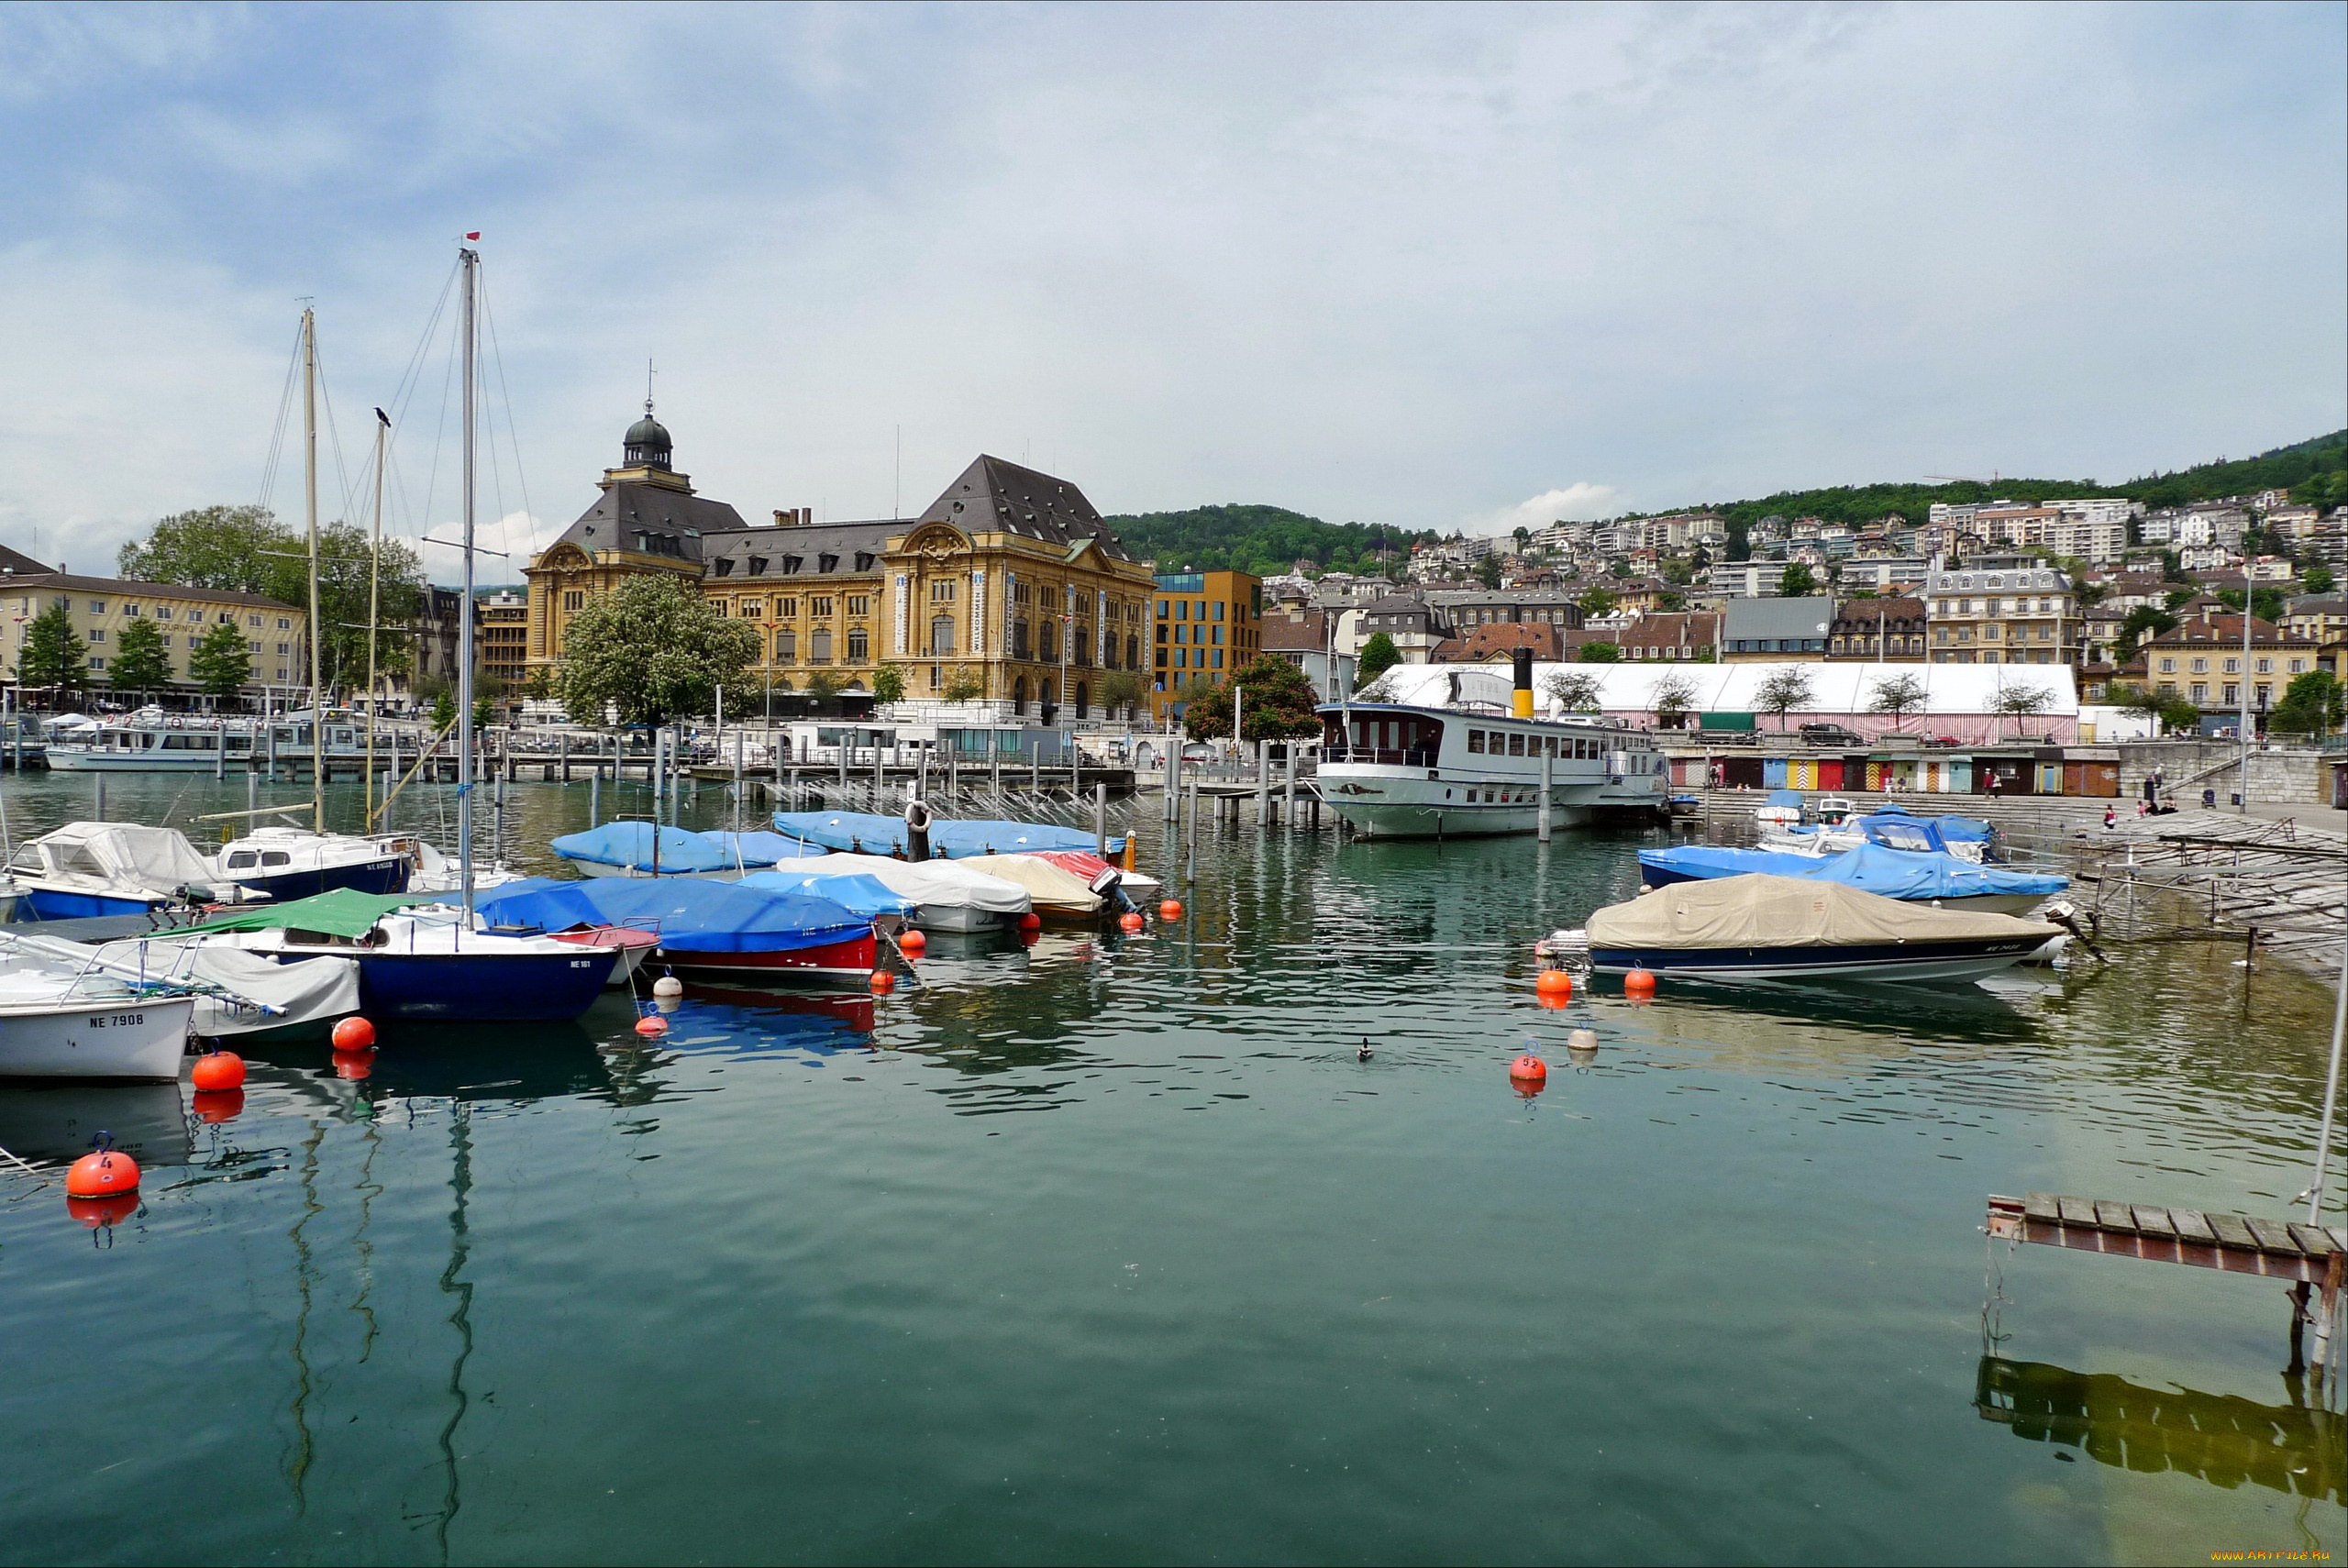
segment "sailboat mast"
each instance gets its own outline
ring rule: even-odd
[[[309,679],[313,738],[313,832],[323,833],[324,735],[325,716],[321,679],[321,648],[324,628],[321,613],[318,572],[316,371],[314,309],[305,308],[303,316],[305,430],[305,484],[307,533]]]
[[[458,690],[459,705],[459,854],[464,919],[460,930],[470,929],[474,913],[472,827],[472,792],[474,782],[473,675],[473,551],[476,519],[475,307],[479,253],[470,248],[460,248],[462,281],[460,333],[462,365],[462,591],[460,610]]]
[[[381,536],[387,439],[390,422],[386,414],[377,407],[378,426],[374,470],[374,488],[371,553],[368,673],[364,778],[365,829],[371,832],[375,826],[372,793],[375,750],[374,721],[377,704]]]

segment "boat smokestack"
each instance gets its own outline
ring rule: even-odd
[[[1512,650],[1513,674],[1512,712],[1516,717],[1529,719],[1534,715],[1533,676],[1534,650],[1528,646],[1520,646]]]

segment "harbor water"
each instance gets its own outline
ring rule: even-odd
[[[136,1211],[86,1225],[52,1184],[0,1176],[0,1561],[356,1562],[2204,1562],[2216,1551],[2343,1550],[2342,1422],[2286,1373],[2287,1307],[2280,1283],[1985,1241],[1985,1195],[2040,1189],[2173,1206],[2293,1215],[2311,1162],[2331,996],[2308,977],[2234,966],[2234,944],[2167,943],[1966,989],[1767,993],[1667,988],[1646,1005],[1607,988],[1540,1005],[1530,944],[1636,889],[1638,834],[1562,831],[1555,841],[1344,844],[1333,834],[1206,827],[1186,883],[1148,798],[1113,812],[1189,910],[1135,936],[934,939],[914,982],[880,1000],[691,987],[664,1039],[644,1042],[620,992],[566,1026],[388,1030],[372,1057],[338,1060],[322,1040],[254,1044],[241,1105],[197,1116],[185,1087],[0,1088],[0,1145],[53,1165],[103,1126],[138,1149],[148,1172]],[[555,870],[546,841],[589,823],[587,784],[511,786],[501,833],[516,869]],[[246,804],[241,780],[111,778],[110,815],[177,826]],[[88,814],[89,780],[29,774],[6,783],[17,837]],[[418,785],[400,821],[453,846],[451,791]],[[708,785],[681,803],[684,826],[732,825],[725,790]],[[1550,1064],[1545,1091],[1514,1092],[1507,1064],[1529,1048]],[[640,787],[604,788],[603,814],[648,810]],[[1586,1067],[1564,1050],[1578,1026],[1601,1039]],[[357,787],[334,787],[334,822],[356,823]]]

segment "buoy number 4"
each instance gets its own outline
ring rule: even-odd
[[[139,1014],[108,1015],[94,1015],[88,1021],[89,1026],[94,1028],[124,1027],[134,1027],[144,1023],[144,1016]]]

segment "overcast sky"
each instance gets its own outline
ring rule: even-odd
[[[582,511],[643,399],[648,358],[681,469],[750,518],[803,503],[832,518],[889,515],[917,509],[981,449],[1065,474],[1107,513],[1262,501],[1330,518],[1483,530],[1816,484],[1999,472],[2115,479],[2302,438],[2348,424],[2348,6],[2258,7],[914,7],[0,8],[0,122],[5,127],[0,541],[93,571],[163,512],[261,494],[301,296],[314,296],[339,429],[355,469],[372,403],[391,403],[447,281],[460,232],[480,229],[504,377],[489,536],[522,551]],[[397,526],[412,534],[454,514],[444,334],[400,414]],[[290,466],[269,499],[298,517]]]

